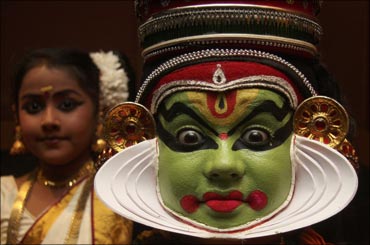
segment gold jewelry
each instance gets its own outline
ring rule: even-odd
[[[348,159],[356,171],[359,171],[359,167],[360,167],[357,153],[355,149],[350,142],[346,139],[338,146],[338,151]]]
[[[17,239],[20,226],[20,222],[24,212],[25,206],[34,184],[37,179],[34,171],[30,176],[28,180],[22,184],[18,193],[17,198],[13,206],[9,220],[9,223],[7,231],[7,240],[6,244],[18,244],[19,241]],[[94,176],[90,176],[90,177],[85,184],[78,200],[78,202],[73,214],[68,234],[66,236],[65,240],[65,244],[76,244],[82,220],[83,211],[85,208],[87,199],[89,195],[91,188],[93,184]],[[91,162],[85,165],[91,166]]]
[[[312,139],[317,140],[337,150],[348,159],[356,171],[358,171],[359,167],[358,157],[356,151],[349,141],[345,138],[348,132],[349,126],[349,119],[346,110],[337,102],[329,97],[321,96],[316,96],[307,99],[300,104],[297,109],[294,116],[294,123],[293,127],[296,134]]]
[[[112,148],[108,147],[104,149],[103,150],[98,156],[96,160],[95,162],[94,160],[94,166],[97,172],[97,170],[99,170],[102,165],[110,158],[115,154],[118,153]]]
[[[57,181],[51,180],[46,178],[42,169],[39,169],[36,176],[36,180],[43,185],[50,188],[60,188],[67,187],[71,188],[72,187],[81,179],[95,172],[93,161],[89,161],[88,163],[84,164],[76,174],[69,178],[61,181]]]
[[[349,119],[346,110],[337,102],[331,98],[323,96],[315,96],[307,99],[300,104],[297,108],[294,117],[294,124],[293,126],[295,134],[319,141],[333,148],[335,148],[341,144],[346,137],[349,127]]]
[[[101,137],[103,129],[103,125],[101,123],[97,125],[96,135],[97,139],[95,143],[92,146],[92,150],[98,154],[99,154],[106,148],[107,144],[107,142],[103,139]]]
[[[119,104],[109,110],[106,115],[104,125],[104,135],[110,147],[119,152],[125,148],[138,143],[145,140],[151,139],[155,137],[155,123],[154,119],[149,111],[143,106],[137,103],[129,102],[125,102],[120,104]]]
[[[23,142],[22,141],[21,128],[18,124],[15,128],[15,141],[12,146],[10,150],[10,154],[13,155],[17,155],[24,154],[26,152],[26,148]]]
[[[83,211],[84,211],[91,188],[93,186],[94,176],[91,176],[86,182],[80,195],[78,202],[71,220],[71,225],[70,223],[69,231],[65,239],[64,244],[77,244],[78,235],[79,233],[82,220],[82,217],[84,213]]]
[[[13,208],[10,215],[8,228],[7,229],[7,239],[6,244],[16,244],[18,243],[17,239],[20,226],[20,222],[24,211],[25,205],[26,202],[28,198],[32,188],[35,181],[35,172],[33,172],[29,177],[27,181],[26,181],[22,184],[18,193],[17,196],[15,203],[13,204]]]

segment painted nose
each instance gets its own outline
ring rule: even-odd
[[[42,129],[45,131],[49,131],[58,130],[60,127],[60,122],[57,116],[57,112],[55,112],[54,108],[50,107],[52,106],[47,106],[45,109],[43,117],[41,124]]]
[[[223,169],[213,169],[213,170],[209,172],[208,177],[211,180],[236,180],[240,178],[241,178],[242,174],[241,176],[240,172],[231,170],[230,171],[226,171]]]
[[[231,150],[225,151],[226,150],[217,149],[216,152],[209,157],[205,165],[204,174],[208,179],[214,182],[223,182],[228,183],[236,181],[240,179],[244,176],[245,172],[245,166],[243,162],[235,156],[235,152]]]

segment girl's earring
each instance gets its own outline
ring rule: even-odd
[[[13,155],[17,155],[24,154],[26,152],[26,148],[23,142],[22,141],[21,129],[19,125],[18,124],[15,128],[15,141],[12,146],[10,150],[10,154]]]
[[[96,134],[96,138],[97,138],[95,142],[92,146],[92,150],[98,154],[99,154],[105,149],[107,145],[106,141],[102,138],[103,125],[101,124],[100,123],[97,127]]]

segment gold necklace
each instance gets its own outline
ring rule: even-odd
[[[40,174],[41,170],[37,170],[39,171],[31,173],[29,177],[21,186],[14,204],[10,215],[9,222],[7,230],[7,239],[6,244],[18,244],[18,235],[20,227],[20,222],[23,215],[26,203],[31,192],[33,186],[36,181],[41,181],[38,176],[44,176]],[[66,237],[65,244],[75,244],[77,240],[78,235],[75,230],[79,230],[81,223],[82,217],[82,213],[85,207],[89,191],[93,183],[94,176],[92,175],[85,185],[78,201],[78,204],[74,212],[73,217],[71,223],[71,227]],[[95,172],[94,166],[92,161],[87,162],[73,178],[63,181],[64,185],[61,186],[67,186],[72,187],[81,177],[85,177]],[[42,182],[45,186],[58,188],[62,185],[50,185],[50,183],[55,183],[52,181],[47,182]],[[48,185],[44,184],[48,182]],[[78,229],[72,229],[77,227]]]
[[[80,168],[78,172],[71,177],[65,180],[60,181],[56,181],[48,179],[46,177],[43,170],[41,169],[38,170],[36,178],[37,182],[38,182],[47,187],[52,188],[60,188],[67,187],[71,188],[73,186],[82,178],[92,174],[95,170],[93,163],[93,161],[89,161],[89,162],[85,164]]]

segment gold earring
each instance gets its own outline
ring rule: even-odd
[[[92,146],[92,150],[98,154],[99,154],[105,149],[107,145],[106,141],[102,138],[101,139],[103,129],[103,125],[102,124],[98,124],[96,132],[96,138],[97,138],[95,142]]]
[[[294,116],[294,124],[293,126],[295,134],[319,141],[337,150],[348,159],[357,172],[359,168],[359,163],[356,151],[349,141],[346,138],[349,128],[349,118],[345,109],[337,102],[333,99],[323,96],[316,96],[305,100],[298,107]]]
[[[109,147],[105,147],[107,148],[103,149],[94,162],[94,166],[97,172],[98,169],[99,170],[102,165],[110,158],[117,153],[115,150]]]
[[[333,148],[337,148],[342,143],[346,136],[349,128],[349,119],[346,111],[338,102],[331,98],[323,96],[315,96],[307,99],[300,104],[296,110],[294,117],[294,124],[293,126],[295,134],[319,141]]]
[[[119,104],[109,110],[106,115],[104,123],[104,134],[108,144],[112,148],[117,152],[119,152],[124,149],[145,140],[151,139],[155,137],[155,122],[153,117],[151,113],[143,106],[137,103],[131,102],[126,102]]]
[[[18,124],[15,128],[15,141],[12,146],[10,150],[10,154],[13,155],[17,155],[24,154],[26,152],[26,148],[23,142],[22,141],[21,129],[19,125]]]

